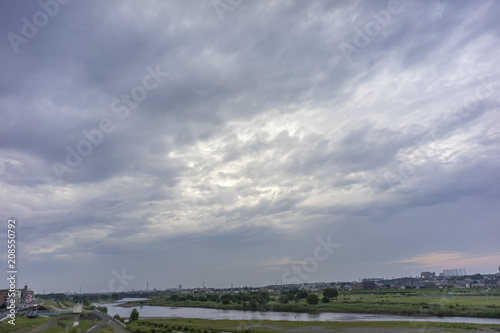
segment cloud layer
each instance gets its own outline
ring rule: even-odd
[[[500,133],[499,93],[500,89],[498,2],[445,1],[428,3],[408,1],[280,1],[208,2],[156,1],[62,2],[43,0],[38,3],[1,3],[1,55],[4,74],[0,79],[0,192],[2,216],[19,218],[21,278],[37,289],[97,291],[106,288],[113,271],[125,268],[134,278],[126,288],[144,289],[147,280],[155,288],[208,285],[218,287],[267,284],[282,280],[283,270],[312,256],[319,236],[329,236],[341,246],[308,277],[308,281],[350,280],[370,276],[418,275],[422,269],[437,269],[448,260],[435,261],[437,253],[457,254],[456,263],[483,272],[496,271],[498,261]]]

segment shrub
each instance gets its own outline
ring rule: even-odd
[[[323,290],[323,296],[330,297],[328,298],[336,297],[338,296],[338,292],[337,289],[333,288],[327,288]]]
[[[308,293],[305,291],[299,291],[297,294],[297,298],[301,299],[306,298],[308,297]]]
[[[319,301],[318,295],[314,294],[309,294],[311,295],[308,295],[306,299],[307,303],[312,305],[317,304],[318,304],[318,299]]]

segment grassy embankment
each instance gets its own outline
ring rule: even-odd
[[[93,332],[96,333],[114,333],[114,331],[112,327],[108,324],[103,326],[102,326]]]
[[[8,320],[5,320],[0,323],[0,332],[20,332],[18,333],[30,332],[40,328],[47,324],[49,322],[48,318],[41,318],[39,317],[31,319],[27,318],[23,316],[16,316],[15,325],[8,324]]]
[[[0,332],[2,333],[6,332],[13,333],[27,333],[36,331],[53,321],[52,325],[41,332],[45,333],[82,333],[99,322],[86,319],[80,319],[79,326],[73,328],[73,319],[67,315],[53,315],[46,317],[27,318],[24,316],[16,316],[15,325],[8,324],[6,320],[0,323]],[[58,325],[58,322],[65,326],[65,327]]]
[[[446,290],[438,289],[359,291],[341,292],[337,298],[333,298],[329,303],[323,303],[321,293],[318,293],[319,303],[314,305],[308,304],[305,300],[291,301],[285,304],[277,301],[279,294],[271,294],[271,301],[254,309],[257,310],[295,312],[343,312],[427,316],[452,316],[494,318],[500,318],[500,288],[490,290],[489,294],[481,294],[473,290]],[[142,304],[177,307],[193,307],[242,310],[249,310],[248,302],[240,301],[232,301],[228,304],[224,304],[220,301],[206,301],[192,300],[172,301],[169,296],[160,296],[147,301],[136,302],[132,304]]]
[[[132,333],[146,333],[155,332],[159,333],[176,332],[190,332],[199,333],[228,332],[278,333],[290,331],[297,332],[321,332],[326,329],[345,330],[352,330],[358,332],[369,331],[374,328],[386,329],[390,329],[396,332],[405,329],[447,331],[453,331],[457,332],[477,330],[482,331],[500,331],[500,325],[455,324],[451,323],[409,322],[408,321],[400,322],[309,322],[287,321],[245,321],[172,318],[168,319],[141,320],[133,322],[127,326]]]

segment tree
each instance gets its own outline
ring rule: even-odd
[[[325,303],[329,303],[330,302],[330,298],[325,296],[322,298],[322,302]]]
[[[306,298],[308,297],[308,293],[305,291],[299,291],[297,294],[297,298],[300,299]]]
[[[318,295],[314,294],[309,294],[306,299],[307,303],[312,305],[317,304],[318,304],[318,299],[319,301]]]
[[[323,296],[331,298],[333,297],[337,297],[338,296],[338,292],[337,289],[333,288],[327,288],[323,290]]]
[[[108,309],[106,308],[108,307],[102,306],[97,306],[96,309],[102,312],[107,314]]]
[[[261,292],[260,295],[260,297],[266,301],[267,304],[270,300],[271,300],[270,295],[268,292]]]
[[[289,299],[287,295],[283,295],[281,296],[280,296],[278,300],[280,303],[284,303],[284,304],[288,303]]]
[[[129,321],[134,321],[139,319],[139,313],[136,308],[134,308],[131,313],[129,319]]]

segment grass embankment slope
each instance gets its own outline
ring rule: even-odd
[[[29,319],[23,316],[16,316],[15,325],[8,324],[8,320],[5,320],[0,323],[0,332],[19,332],[17,333],[31,332],[41,328],[49,322],[48,318],[42,318],[38,317],[38,318]]]
[[[27,318],[24,316],[17,315],[15,321],[15,325],[8,324],[7,320],[2,321],[0,324],[0,333],[29,333],[37,331],[51,323],[53,324],[39,332],[48,333],[82,333],[97,324],[99,322],[97,321],[85,319],[80,319],[79,326],[73,328],[73,320],[71,316],[65,315],[53,315],[46,317]]]
[[[338,330],[345,332],[400,332],[405,329],[405,332],[435,332],[468,332],[472,331],[491,332],[500,331],[500,325],[487,325],[421,322],[310,322],[284,321],[247,321],[225,320],[188,319],[180,318],[174,318],[172,319],[155,319],[134,321],[128,325],[129,330],[134,333],[146,333],[155,332],[159,333],[168,332],[192,332],[199,333],[242,332],[265,333],[298,332],[334,332]]]
[[[102,326],[93,332],[96,333],[114,333],[114,331],[112,327],[108,324]]]

